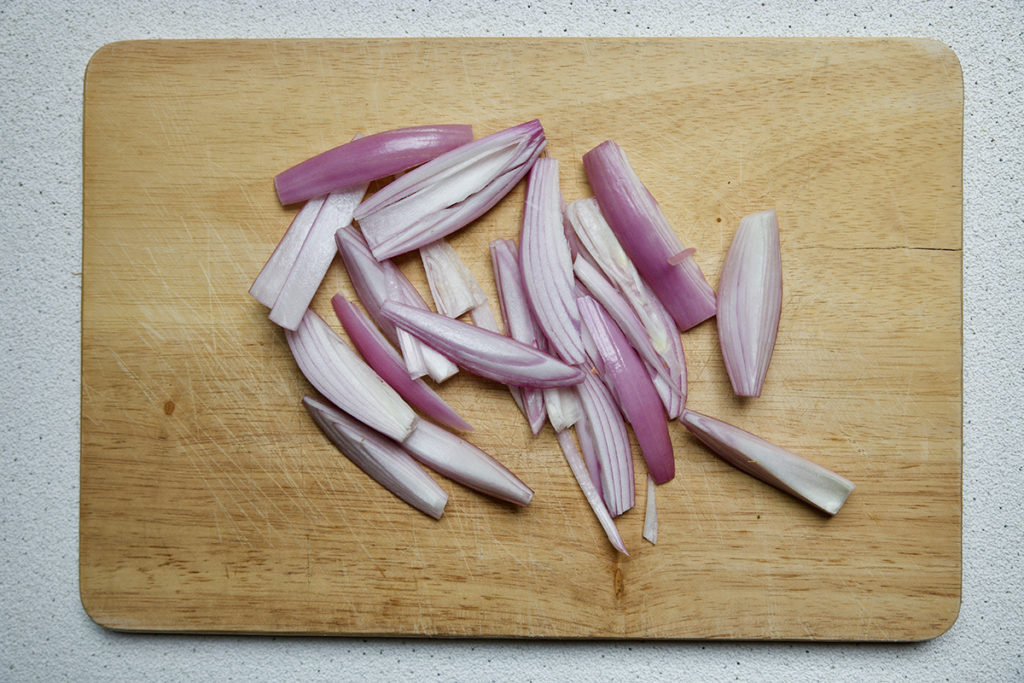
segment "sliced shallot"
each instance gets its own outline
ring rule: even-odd
[[[541,348],[543,336],[536,324],[523,288],[521,273],[517,251],[512,241],[498,239],[489,244],[496,289],[500,307],[506,328],[505,333],[512,338],[535,348]],[[543,425],[545,416],[544,393],[540,389],[529,387],[521,387],[512,393],[521,410],[529,423],[534,436],[538,434]]]
[[[446,239],[442,238],[428,245],[421,247],[419,251],[431,293],[438,312],[452,318],[456,318],[478,306],[486,303],[487,299],[478,282]]]
[[[724,361],[735,395],[747,397],[760,396],[775,344],[780,319],[782,295],[782,274],[778,223],[775,209],[770,209],[742,217],[724,262],[719,283],[717,326]]]
[[[269,308],[273,306],[290,272],[311,228],[325,201],[327,196],[312,199],[305,203],[295,216],[286,232],[250,288],[249,293],[261,303]]]
[[[520,246],[520,262],[523,285],[534,316],[555,354],[571,365],[585,362],[585,354],[580,337],[580,319],[575,297],[572,258],[563,227],[562,209],[563,203],[559,183],[558,162],[550,158],[541,158],[535,162],[531,171],[526,191]]]
[[[556,437],[571,470],[587,501],[591,507],[613,547],[624,554],[629,555],[622,538],[601,496],[591,480],[585,464],[570,429],[556,432]]]
[[[306,395],[302,401],[312,418],[334,445],[359,468],[393,494],[410,505],[436,520],[442,516],[448,498],[447,494],[431,477],[416,460],[397,443],[338,410],[327,403]]]
[[[819,465],[728,423],[687,409],[679,421],[713,452],[731,465],[831,515],[835,515],[843,505],[855,486],[853,482]]]
[[[440,382],[455,374],[458,369],[453,363],[407,332],[395,328],[392,323],[380,315],[380,306],[387,300],[394,300],[428,311],[426,302],[397,266],[389,260],[378,261],[373,257],[360,233],[350,225],[337,232],[335,237],[338,251],[341,255],[357,295],[370,316],[392,343],[400,347],[411,377],[418,377],[428,373],[436,381]]]
[[[317,197],[339,189],[390,176],[423,163],[472,140],[472,127],[467,125],[435,125],[411,127],[386,131],[359,138],[306,160],[277,175],[274,182],[280,203],[286,205]]]
[[[368,189],[366,183],[329,194],[306,236],[302,246],[269,314],[270,320],[287,329],[296,329],[321,283],[337,252],[334,240],[335,231],[351,223],[353,210]]]
[[[592,448],[597,464],[603,500],[612,517],[618,517],[635,505],[635,484],[632,455],[628,433],[625,422],[606,386],[593,373],[587,373],[585,379],[578,387],[583,416],[576,426],[581,447],[585,453],[588,445]],[[583,432],[587,432],[587,438],[579,438]]]
[[[580,297],[579,303],[584,326],[594,346],[593,360],[601,376],[613,393],[623,413],[631,424],[642,454],[656,483],[660,484],[673,479],[675,471],[674,454],[666,420],[657,392],[639,357],[614,322],[592,297]]]
[[[488,211],[524,177],[547,143],[540,121],[533,120],[460,146],[408,172],[367,199],[357,208],[355,216],[375,257],[384,259],[424,246],[464,227]]]
[[[412,434],[401,444],[420,462],[449,478],[459,483],[501,500],[523,506],[528,505],[535,493],[503,465],[479,448],[442,428],[425,421],[419,421]]]
[[[353,344],[370,366],[393,388],[413,406],[435,421],[455,429],[471,431],[472,427],[463,419],[435,392],[421,379],[410,377],[400,355],[391,345],[386,338],[364,313],[340,293],[332,296],[332,305]]]
[[[398,441],[403,441],[411,434],[418,418],[409,405],[368,365],[312,310],[308,309],[297,329],[285,331],[286,340],[300,369],[312,385],[338,408],[371,427]]]
[[[470,372],[499,382],[518,386],[557,387],[571,386],[581,382],[584,374],[582,370],[568,365],[548,354],[503,335],[435,313],[388,300],[380,309],[381,314],[395,325],[411,333]]]
[[[622,149],[610,139],[586,153],[583,158],[585,171],[602,213],[637,269],[670,313],[680,329],[684,331],[713,316],[716,309],[715,295],[691,253],[683,247],[657,202],[639,179]]]

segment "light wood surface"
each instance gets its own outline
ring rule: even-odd
[[[85,81],[80,579],[83,605],[96,622],[119,630],[627,638],[701,638],[913,640],[936,636],[951,625],[959,609],[961,560],[961,391],[962,77],[955,55],[938,43],[916,40],[377,39],[365,40],[131,42],[105,46],[90,62]],[[311,390],[293,363],[281,333],[246,291],[295,212],[276,204],[272,175],[357,133],[428,123],[472,123],[479,136],[537,117],[545,126],[567,201],[589,194],[579,157],[607,138],[618,140],[713,284],[740,216],[774,205],[781,225],[784,293],[779,339],[761,400],[732,399],[712,320],[684,335],[693,409],[721,417],[837,471],[859,486],[832,520],[719,461],[673,423],[678,476],[658,490],[659,544],[641,540],[645,489],[639,476],[637,507],[618,522],[631,556],[615,554],[583,499],[548,427],[535,440],[503,387],[461,374],[438,389],[477,429],[467,438],[505,463],[537,492],[528,509],[511,509],[442,479],[451,501],[439,523],[412,510],[367,479],[325,440],[299,405]],[[523,194],[520,186],[497,208],[452,241],[492,296],[487,242],[517,235]],[[328,297],[350,284],[336,261],[314,303],[333,326]],[[398,262],[422,292],[427,292],[416,258]]]

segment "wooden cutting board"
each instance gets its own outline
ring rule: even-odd
[[[124,630],[533,637],[914,640],[940,635],[959,613],[961,565],[961,390],[962,78],[956,57],[939,43],[921,40],[615,39],[350,39],[287,41],[152,41],[109,44],[95,55],[85,75],[84,132],[80,581],[84,609],[101,625]],[[658,489],[659,545],[641,540],[645,496],[618,522],[631,556],[612,551],[569,471],[549,427],[534,440],[503,387],[461,374],[438,391],[477,427],[467,438],[504,462],[537,492],[528,509],[511,509],[442,479],[451,499],[439,523],[412,510],[367,479],[323,438],[298,403],[311,390],[289,355],[282,333],[246,291],[295,212],[277,205],[273,174],[363,132],[437,122],[472,123],[478,136],[536,117],[543,121],[568,200],[590,195],[579,157],[607,138],[618,140],[713,284],[740,216],[774,205],[780,216],[785,289],[779,340],[761,400],[732,399],[712,320],[683,335],[690,376],[690,408],[724,418],[821,463],[859,484],[844,509],[832,520],[722,463],[673,423],[678,476]],[[487,243],[517,234],[523,194],[520,186],[498,207],[452,241],[491,295]],[[313,304],[333,325],[328,296],[350,285],[336,262]],[[398,263],[425,293],[422,269],[414,257]]]

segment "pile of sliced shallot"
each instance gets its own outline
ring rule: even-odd
[[[547,138],[537,119],[474,141],[470,125],[408,127],[356,138],[280,173],[274,183],[282,205],[303,204],[250,290],[282,328],[299,369],[324,398],[307,396],[301,402],[328,438],[364,472],[411,506],[437,519],[442,515],[448,495],[421,466],[502,501],[526,506],[535,493],[503,464],[450,431],[472,429],[430,386],[463,370],[506,385],[535,436],[549,422],[571,470],[614,548],[628,552],[613,520],[634,506],[636,482],[628,428],[632,430],[646,465],[647,505],[643,537],[657,543],[655,487],[675,477],[675,460],[668,423],[676,419],[712,451],[737,468],[834,516],[855,485],[829,470],[736,427],[686,408],[687,376],[681,333],[716,315],[722,356],[736,396],[760,397],[775,342],[781,311],[782,278],[778,224],[774,208],[743,217],[724,261],[717,295],[616,142],[606,140],[581,159],[594,196],[565,203],[559,184],[559,161],[543,155]],[[480,285],[444,237],[471,224],[526,179],[520,242],[499,239],[489,244],[502,326]],[[336,254],[341,257],[360,302],[335,294],[331,303],[355,351],[309,306]],[[427,275],[434,310],[390,258],[418,249]],[[370,182],[394,178],[368,197]]]

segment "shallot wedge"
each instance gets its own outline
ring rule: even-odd
[[[471,431],[472,427],[421,379],[410,378],[400,355],[368,317],[339,292],[331,300],[335,312],[355,347],[371,367],[393,388],[414,407],[432,419],[444,425],[458,430]]]
[[[500,239],[491,242],[489,246],[499,305],[505,324],[505,334],[523,343],[541,349],[543,336],[535,322],[523,286],[517,251],[512,241]],[[518,387],[513,392],[513,396],[530,425],[533,434],[537,435],[543,426],[545,415],[544,393],[540,389],[528,387]]]
[[[367,199],[357,208],[355,216],[375,257],[385,259],[429,244],[464,227],[487,212],[524,177],[547,143],[540,121],[533,120],[460,146],[406,173]]]
[[[337,249],[342,258],[357,296],[371,317],[390,341],[400,347],[410,376],[417,377],[428,374],[436,381],[440,382],[455,374],[458,368],[446,358],[405,331],[396,329],[393,324],[380,314],[380,306],[388,299],[394,300],[428,311],[426,302],[397,266],[389,260],[378,262],[370,252],[361,234],[351,225],[337,231],[335,237]]]
[[[674,334],[675,342],[665,344],[667,353],[663,355],[655,348],[647,329],[627,300],[613,287],[589,261],[578,257],[573,267],[579,280],[612,318],[645,364],[652,379],[660,378],[668,396],[659,392],[670,418],[679,417],[685,400],[686,386],[685,362],[678,334]],[[675,332],[674,322],[668,319],[671,329]]]
[[[557,440],[576,480],[613,547],[624,554],[629,555],[622,538],[601,496],[591,480],[585,464],[570,429],[556,432]]]
[[[505,384],[540,387],[560,387],[578,384],[583,380],[583,371],[564,363],[544,352],[500,334],[435,313],[408,306],[394,301],[386,301],[380,310],[381,314],[395,325],[411,333],[462,367],[475,374]]]
[[[830,515],[836,515],[856,486],[853,482],[821,466],[728,423],[687,409],[679,421],[713,452],[731,465],[809,504]]]
[[[575,298],[572,258],[563,227],[562,197],[559,185],[558,161],[550,158],[541,158],[534,163],[527,185],[520,244],[520,262],[523,286],[535,318],[555,354],[570,364],[579,364],[585,362],[585,354],[580,337],[580,317]]]
[[[635,503],[635,483],[631,448],[626,424],[606,386],[593,373],[587,373],[583,382],[577,387],[584,416],[575,426],[581,447],[586,455],[588,444],[593,450],[601,483],[600,489],[607,509],[614,519],[633,507]],[[579,438],[583,432],[588,432],[587,437]]]
[[[336,406],[353,417],[397,441],[403,441],[411,434],[418,420],[411,407],[368,365],[312,310],[308,309],[297,329],[285,331],[287,342],[300,369],[311,384]]]
[[[781,312],[782,290],[782,273],[778,223],[775,209],[770,209],[743,217],[733,239],[723,265],[719,283],[717,324],[719,338],[725,366],[735,394],[746,397],[760,396],[776,340]]]
[[[269,314],[270,320],[287,329],[294,330],[299,324],[337,252],[334,240],[335,231],[351,224],[353,210],[365,193],[367,188],[366,183],[329,194],[311,227]]]
[[[397,443],[338,410],[325,402],[306,395],[302,402],[314,421],[337,448],[360,469],[400,499],[434,519],[439,519],[442,515],[449,496],[431,477],[416,460]]]
[[[429,422],[420,421],[412,433],[401,445],[414,457],[428,467],[459,483],[498,499],[521,506],[527,506],[535,493],[503,465],[489,455],[472,444]]]
[[[655,483],[652,477],[648,473],[647,480],[647,489],[645,515],[642,535],[644,539],[648,540],[651,544],[657,545],[658,529],[658,524],[655,489]]]
[[[261,303],[269,308],[273,307],[315,220],[326,200],[326,196],[312,199],[305,203],[295,216],[279,243],[250,288],[249,293]]]
[[[660,484],[673,479],[675,471],[674,454],[666,420],[657,392],[642,362],[623,334],[600,305],[591,297],[580,297],[579,304],[587,336],[593,343],[594,351],[592,358],[599,373],[614,395],[622,412],[631,424],[642,454],[656,483]]]
[[[438,312],[452,318],[456,318],[478,306],[486,303],[487,299],[479,283],[446,239],[441,239],[422,247],[419,251],[431,293]]]
[[[306,160],[277,175],[273,181],[280,203],[284,205],[296,203],[346,187],[390,176],[428,161],[443,153],[472,141],[472,127],[468,125],[434,125],[395,129],[361,137]]]
[[[713,316],[716,309],[715,293],[707,282],[692,253],[684,249],[657,202],[639,179],[622,149],[610,139],[586,153],[583,158],[584,169],[601,211],[639,272],[654,291],[682,331],[686,330]]]

